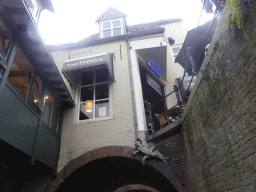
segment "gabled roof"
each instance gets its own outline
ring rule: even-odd
[[[160,29],[162,24],[163,25],[170,23],[179,22],[183,20],[179,18],[175,18],[173,19],[166,19],[153,22],[139,24],[133,25],[128,26],[128,31],[130,34],[134,34],[134,33],[150,31],[157,29]]]
[[[112,7],[111,7],[109,8],[102,14],[97,18],[95,22],[97,22],[107,20],[119,18],[126,17],[128,16],[124,13]]]
[[[183,20],[180,18],[176,18],[172,19],[168,19],[147,23],[145,23],[128,26],[128,33],[123,35],[115,36],[107,38],[99,38],[98,32],[86,38],[79,41],[80,42],[75,42],[63,44],[53,45],[48,45],[46,46],[50,49],[61,49],[71,47],[87,46],[105,43],[121,40],[127,38],[139,37],[144,36],[162,33],[164,33],[165,29],[160,26],[163,25],[170,23],[180,22]]]

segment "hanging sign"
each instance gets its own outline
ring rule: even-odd
[[[160,85],[147,73],[146,72],[147,83],[154,89],[162,96],[162,90]]]

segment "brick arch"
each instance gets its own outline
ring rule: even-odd
[[[120,188],[114,191],[115,192],[127,192],[133,190],[144,190],[150,192],[159,192],[159,191],[149,186],[144,185],[140,184],[136,184],[132,185],[127,185]]]
[[[124,146],[105,146],[107,147],[102,147],[89,151],[74,159],[69,162],[61,171],[57,173],[57,176],[55,180],[47,187],[47,191],[52,192],[54,192],[64,180],[65,179],[72,173],[84,165],[95,160],[107,157],[124,157],[140,161],[142,161],[143,155],[138,153],[135,157],[132,152],[136,149],[130,147]],[[174,174],[170,167],[162,161],[157,159],[151,158],[152,159],[147,159],[146,164],[154,168],[164,175],[173,185],[179,192],[183,192],[185,191],[181,183],[178,179]]]

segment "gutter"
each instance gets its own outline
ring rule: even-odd
[[[78,48],[84,47],[87,46],[94,46],[96,45],[109,43],[122,40],[126,40],[130,38],[140,37],[145,36],[157,34],[164,33],[165,29],[163,28],[158,28],[160,29],[156,29],[148,31],[143,31],[135,33],[130,33],[118,36],[115,36],[107,38],[102,38],[95,40],[84,42],[82,41],[74,43],[65,44],[55,45],[47,45],[48,49],[52,51],[61,49]]]
[[[127,36],[126,39],[126,41],[128,57],[128,62],[129,74],[131,90],[132,103],[133,111],[134,126],[135,132],[135,142],[138,138],[138,127],[137,114],[135,102],[135,97],[133,81],[132,72],[131,59],[130,52],[130,48]]]

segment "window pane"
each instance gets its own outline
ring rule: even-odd
[[[9,32],[3,23],[1,19],[0,20],[0,61],[2,61],[3,57],[3,48],[2,41],[4,38],[4,43],[5,47],[5,49],[7,45],[10,38],[10,34]]]
[[[103,68],[96,70],[96,83],[108,81],[108,72],[107,68]]]
[[[42,120],[46,125],[50,127],[51,125],[51,121],[52,115],[54,104],[54,99],[52,95],[51,95],[49,91],[48,90],[46,95],[45,93],[44,102],[44,106],[42,116]]]
[[[82,102],[85,102],[89,100],[93,100],[93,86],[89,86],[91,87],[87,87],[81,88],[81,96],[80,99],[81,97],[80,101]]]
[[[121,20],[115,20],[117,21],[113,21],[113,27],[120,27],[121,25]]]
[[[106,101],[99,101],[95,103],[95,117],[98,118],[102,117],[109,116],[109,102],[108,100]]]
[[[14,61],[11,68],[8,78],[9,83],[13,86],[24,99],[26,99],[31,81],[32,74],[34,69],[31,64],[26,57],[20,48],[18,46],[17,52],[15,56]]]
[[[92,84],[93,82],[93,71],[87,71],[89,72],[84,72],[82,75],[81,81],[81,85],[83,85]]]
[[[43,102],[43,98],[41,97],[42,91],[42,87],[43,83],[39,76],[36,76],[33,84],[32,93],[29,103],[32,108],[36,109],[34,105],[35,104],[41,109],[42,109],[41,106],[42,108]]]
[[[96,100],[108,98],[108,84],[104,84],[100,85],[97,85],[96,88],[96,96],[95,94],[96,99],[95,97]]]
[[[92,119],[93,117],[93,102],[86,102],[88,103],[84,103],[80,105],[80,113],[79,120]]]
[[[122,33],[121,32],[121,28],[116,28],[118,29],[113,29],[113,36],[121,35]]]
[[[172,47],[173,54],[177,55],[179,52],[181,48],[182,47],[174,47],[173,49]]]
[[[103,33],[103,37],[110,37],[111,35],[111,30],[104,30]]]
[[[111,28],[111,22],[104,22],[103,25],[103,29],[106,29]]]

